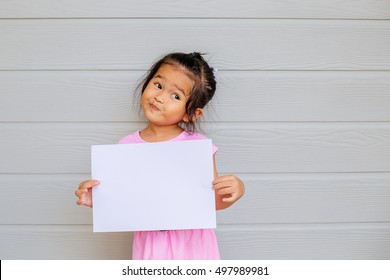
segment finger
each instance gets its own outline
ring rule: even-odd
[[[217,190],[217,194],[220,195],[232,195],[234,192],[233,188],[229,187],[225,187],[227,188],[224,188]]]
[[[75,202],[79,205],[91,206],[91,198],[90,198],[86,196],[82,196]]]
[[[213,185],[223,182],[228,181],[232,181],[234,177],[235,176],[229,175],[224,175],[222,176],[221,176],[217,178],[213,181]]]
[[[239,197],[238,198],[238,194],[234,193],[229,197],[223,198],[222,201],[225,202],[233,202],[237,201]]]
[[[84,205],[85,203],[85,199],[81,198],[80,198],[75,202],[79,205]]]
[[[78,206],[79,205],[87,206],[91,207],[92,206],[88,203],[81,200],[80,200],[76,202]]]
[[[79,189],[87,189],[98,185],[101,183],[97,180],[89,180],[85,181],[81,183],[80,182]]]
[[[226,181],[222,181],[215,184],[213,186],[214,189],[217,190],[228,187],[231,187],[232,186],[234,182],[231,180],[224,180]]]
[[[89,180],[85,181],[81,183],[80,182],[79,189],[87,189],[98,185],[101,183],[97,180]]]
[[[82,195],[87,193],[88,191],[88,189],[78,189],[75,191],[75,195],[80,198]]]

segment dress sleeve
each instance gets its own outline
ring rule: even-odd
[[[194,132],[196,133],[186,134],[186,140],[196,140],[211,139],[200,133]],[[212,152],[214,156],[218,150],[218,147],[212,143]]]
[[[212,145],[212,150],[214,156],[218,150],[218,147],[213,144]]]

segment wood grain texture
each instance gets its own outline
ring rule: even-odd
[[[390,71],[296,71],[243,71],[219,71],[217,93],[205,113],[203,120],[209,122],[235,122],[239,121],[248,122],[281,121],[285,122],[306,121],[390,121]],[[134,93],[136,86],[144,75],[142,71],[0,71],[0,122],[121,122],[138,121],[142,118],[138,110],[138,99]]]
[[[339,223],[390,222],[390,174],[371,173],[366,174],[240,174],[240,178],[246,183],[246,195],[231,208],[216,212],[218,225],[274,224],[315,223]],[[39,225],[62,224],[92,224],[92,212],[91,208],[75,205],[76,197],[74,193],[80,182],[90,178],[90,174],[24,174],[6,175],[2,174],[0,178],[0,214],[0,224],[35,224]]]
[[[92,224],[92,208],[76,205],[77,198],[74,193],[81,182],[90,179],[90,174],[68,174],[58,175],[54,174],[34,175],[29,174],[5,175],[0,175],[0,214],[0,224],[18,225],[29,224],[50,225],[75,224]]]
[[[156,19],[145,20],[141,19],[91,20],[76,19],[70,20],[3,20],[0,25],[0,35],[3,39],[0,48],[0,70],[143,70],[148,69],[153,60],[170,51],[182,51],[186,52],[199,51],[209,53],[209,63],[222,70],[390,70],[390,21],[344,21],[334,20],[330,21],[310,20],[258,20],[254,19],[242,20],[193,19],[188,21],[173,19],[162,20]]]
[[[386,123],[293,123],[289,124],[281,123],[220,123],[204,127],[208,135],[219,148],[217,159],[220,173],[280,173],[291,172],[295,173],[328,172],[390,172],[390,126]],[[20,123],[2,123],[0,129],[7,137],[0,138],[0,169],[4,173],[90,173],[90,146],[94,144],[115,144],[123,136],[143,127],[141,123],[112,123],[108,124],[94,123],[34,123],[30,124]]]
[[[111,1],[83,0],[56,0],[55,5],[49,0],[38,0],[32,5],[27,1],[22,0],[0,1],[0,18],[111,18],[124,17],[147,18],[170,18],[228,18],[296,18],[357,19],[390,19],[390,2],[386,0],[379,1],[371,0],[348,1],[338,0],[326,0],[318,1],[302,0],[298,1],[290,0],[248,0],[244,1],[234,0],[212,0],[206,1],[192,0],[188,1],[166,0],[164,2],[151,0],[136,1],[116,0],[114,6]]]
[[[0,257],[2,260],[7,259],[52,259],[56,260],[79,259],[93,260],[98,259],[131,259],[132,251],[132,234],[127,232],[117,233],[92,233],[92,226],[76,226],[72,225],[64,226],[53,225],[47,226],[43,225],[27,226],[1,225],[0,228],[1,233],[0,238]]]
[[[293,0],[126,1],[86,0],[36,0],[33,4],[25,0],[0,1],[0,259],[130,259],[132,235],[128,233],[92,233],[91,209],[75,205],[74,191],[80,181],[90,178],[90,145],[116,143],[121,137],[144,126],[138,115],[136,102],[132,98],[135,84],[155,59],[164,53],[175,51],[203,51],[212,66],[220,69],[218,93],[200,126],[219,148],[217,159],[219,174],[236,174],[246,182],[247,194],[232,207],[218,213],[217,233],[223,259],[390,259],[390,252],[390,47],[390,0],[325,1]]]
[[[390,258],[390,231],[389,224],[339,224],[317,225],[295,225],[265,226],[241,228],[233,226],[224,230],[218,231],[218,237],[221,250],[221,256],[225,259],[250,259],[267,260],[271,259],[292,260],[328,260],[332,259],[361,260],[385,260]]]
[[[249,226],[245,227],[229,226],[221,226],[216,231],[222,259],[281,259],[285,260],[296,259],[388,259],[390,250],[390,225],[386,224],[345,224],[311,225]],[[131,233],[92,233],[91,226],[58,226],[54,225],[48,226],[27,226],[1,225],[0,230],[0,259],[7,259],[131,259]]]
[[[390,173],[369,173],[361,174],[243,174],[239,176],[246,184],[246,195],[233,206],[223,211],[218,211],[218,223],[223,224],[282,224],[319,223],[390,222]]]

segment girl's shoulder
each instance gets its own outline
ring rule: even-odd
[[[139,143],[143,143],[143,142],[139,135],[139,131],[137,131],[133,133],[125,136],[121,138],[118,142],[118,144],[124,144]]]
[[[196,132],[192,132],[184,131],[181,135],[182,139],[177,139],[180,140],[199,140],[210,139],[210,138],[200,133]],[[213,142],[212,147],[213,154],[215,154],[218,150],[217,145],[216,147],[214,143]]]
[[[209,139],[208,137],[200,133],[196,132],[182,131],[184,132],[180,135],[183,139],[181,140],[198,140]]]

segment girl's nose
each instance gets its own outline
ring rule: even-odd
[[[163,93],[159,94],[156,94],[154,97],[156,101],[160,103],[164,103],[163,94]]]

